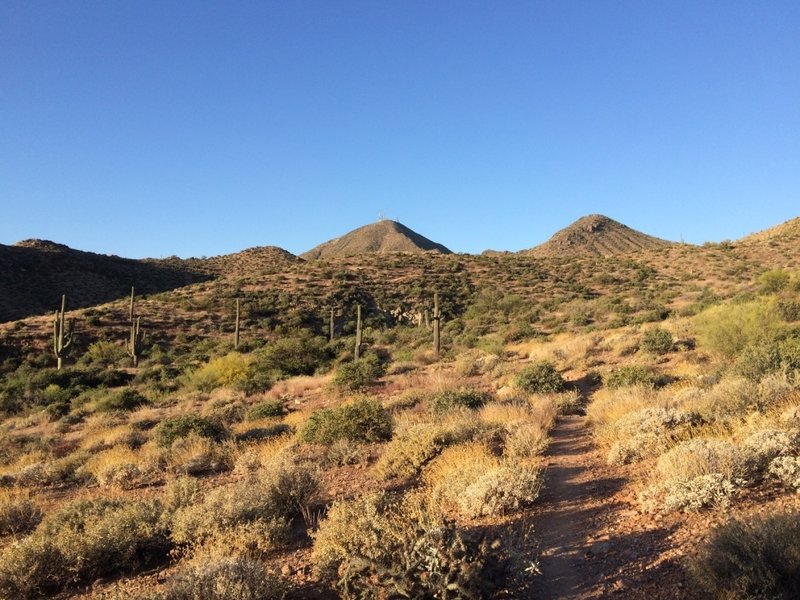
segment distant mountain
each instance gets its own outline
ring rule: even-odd
[[[138,293],[147,294],[169,290],[206,279],[210,276],[178,259],[170,260],[137,260],[74,250],[67,246],[46,240],[24,240],[12,246],[0,245],[0,322],[15,320],[27,316],[47,313],[57,308],[62,293],[68,296],[68,309],[90,306],[128,295],[133,284]]]
[[[358,228],[340,237],[324,243],[300,255],[303,259],[310,260],[322,258],[327,259],[374,253],[406,252],[417,253],[432,251],[448,254],[452,253],[449,249],[424,237],[398,222],[387,220],[383,220],[378,222]]]
[[[522,254],[538,257],[579,256],[613,256],[637,251],[669,246],[671,242],[641,233],[605,216],[596,214],[583,217],[567,227],[557,232],[546,242],[531,249],[522,251]]]
[[[303,261],[293,254],[281,248],[274,246],[260,246],[247,249],[236,253],[200,259],[195,258],[187,259],[174,259],[177,264],[187,265],[190,269],[221,277],[232,276],[255,275],[283,271],[287,266]]]

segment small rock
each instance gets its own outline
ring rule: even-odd
[[[292,571],[291,567],[287,564],[283,564],[280,569],[281,573],[283,576],[287,576],[291,575]]]
[[[593,555],[598,555],[606,553],[610,550],[610,544],[606,541],[601,540],[595,542],[590,545],[589,549],[589,553]]]

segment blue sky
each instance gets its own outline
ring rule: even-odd
[[[386,215],[459,252],[479,252],[487,248],[517,250],[534,246],[584,214],[602,213],[652,235],[695,243],[733,239],[800,215],[800,2],[554,0],[550,1],[349,1],[213,2],[31,1],[5,0],[0,5],[0,244],[38,236],[82,249],[133,257],[217,255],[259,245],[277,245],[297,253]]]

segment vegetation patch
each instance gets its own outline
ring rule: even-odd
[[[311,415],[300,433],[301,439],[306,442],[324,444],[329,445],[338,440],[344,439],[359,442],[372,442],[390,439],[392,434],[392,418],[377,399],[363,398],[338,407],[316,411]]]

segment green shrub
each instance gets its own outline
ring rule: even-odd
[[[517,378],[516,383],[516,387],[525,392],[532,393],[557,393],[563,391],[565,387],[565,383],[562,377],[553,364],[554,363],[544,360],[532,364],[524,368]]]
[[[96,410],[100,412],[123,411],[130,411],[135,409],[142,405],[146,404],[150,401],[133,388],[126,388],[118,392],[107,395],[100,399],[96,404]]]
[[[344,363],[340,364],[335,371],[333,378],[333,384],[337,387],[344,390],[355,391],[362,390],[373,383],[384,374],[384,367],[380,361],[379,357],[373,353],[368,353],[357,361]]]
[[[252,370],[261,371],[277,379],[301,375],[312,375],[319,369],[327,365],[333,357],[325,339],[307,334],[299,337],[281,338],[269,344],[254,354],[254,360],[250,367]]]
[[[251,364],[243,378],[238,381],[235,385],[235,389],[242,392],[247,396],[267,392],[273,387],[273,378],[272,373],[260,368],[256,365]]]
[[[780,269],[774,269],[765,272],[760,275],[758,280],[761,286],[762,293],[769,294],[776,293],[784,289],[788,286],[790,279],[790,274]]]
[[[322,577],[333,581],[342,597],[453,598],[475,599],[488,596],[493,586],[493,577],[487,572],[498,549],[490,549],[488,543],[474,541],[458,530],[455,524],[432,511],[416,496],[406,497],[401,503],[378,494],[348,501],[335,501],[314,537],[313,561]]]
[[[90,581],[105,575],[134,570],[138,567],[165,559],[170,548],[159,502],[98,499],[76,501],[47,516],[35,532],[5,549],[0,559],[0,596],[10,598],[25,598],[46,594],[82,581]]]
[[[653,354],[665,354],[671,351],[674,343],[673,338],[671,333],[661,328],[657,327],[645,332],[642,337],[641,344],[642,349]]]
[[[153,430],[153,438],[157,445],[163,447],[170,447],[176,439],[187,437],[192,434],[220,441],[226,437],[226,431],[219,423],[193,414],[188,414],[165,419]]]
[[[657,378],[649,368],[639,365],[627,365],[619,368],[608,374],[604,379],[605,385],[611,389],[615,389],[630,386],[635,386],[654,387],[657,382]]]
[[[459,408],[476,409],[481,407],[491,400],[491,395],[487,392],[466,388],[445,390],[433,395],[430,400],[430,407],[432,411],[440,413],[455,408]]]
[[[115,366],[119,364],[127,358],[127,354],[121,346],[111,342],[101,340],[89,345],[86,351],[77,362],[81,365],[105,368]]]
[[[187,380],[187,387],[203,391],[211,391],[220,387],[233,387],[246,378],[250,363],[250,358],[237,352],[232,352],[226,355],[214,358],[188,375]]]
[[[252,406],[247,410],[246,419],[249,421],[257,420],[267,418],[282,417],[286,414],[286,410],[282,402],[278,401],[263,401]]]
[[[768,374],[784,371],[800,371],[800,337],[791,337],[786,339],[766,341],[756,345],[750,345],[744,348],[737,358],[733,366],[733,372],[752,381],[759,381]]]
[[[13,489],[0,489],[0,535],[25,533],[35,528],[41,519],[42,513],[39,507],[31,498],[31,494],[27,490]]]
[[[776,303],[776,308],[781,318],[787,322],[795,322],[800,320],[800,301],[795,299],[779,299]]]
[[[766,300],[759,301],[713,306],[697,316],[695,322],[700,342],[704,345],[729,358],[735,358],[746,346],[763,344],[777,338],[786,327],[774,304]]]
[[[392,422],[390,414],[386,411],[378,400],[365,398],[335,408],[325,409],[314,412],[310,417],[300,433],[301,440],[310,443],[330,444],[341,439],[346,439],[351,441],[368,442],[386,440],[391,437],[392,429]]]
[[[698,585],[709,597],[722,598],[763,599],[770,598],[800,598],[800,513],[788,513],[765,517],[758,517],[749,522],[734,520],[716,529],[708,543],[691,565],[690,571]]]

